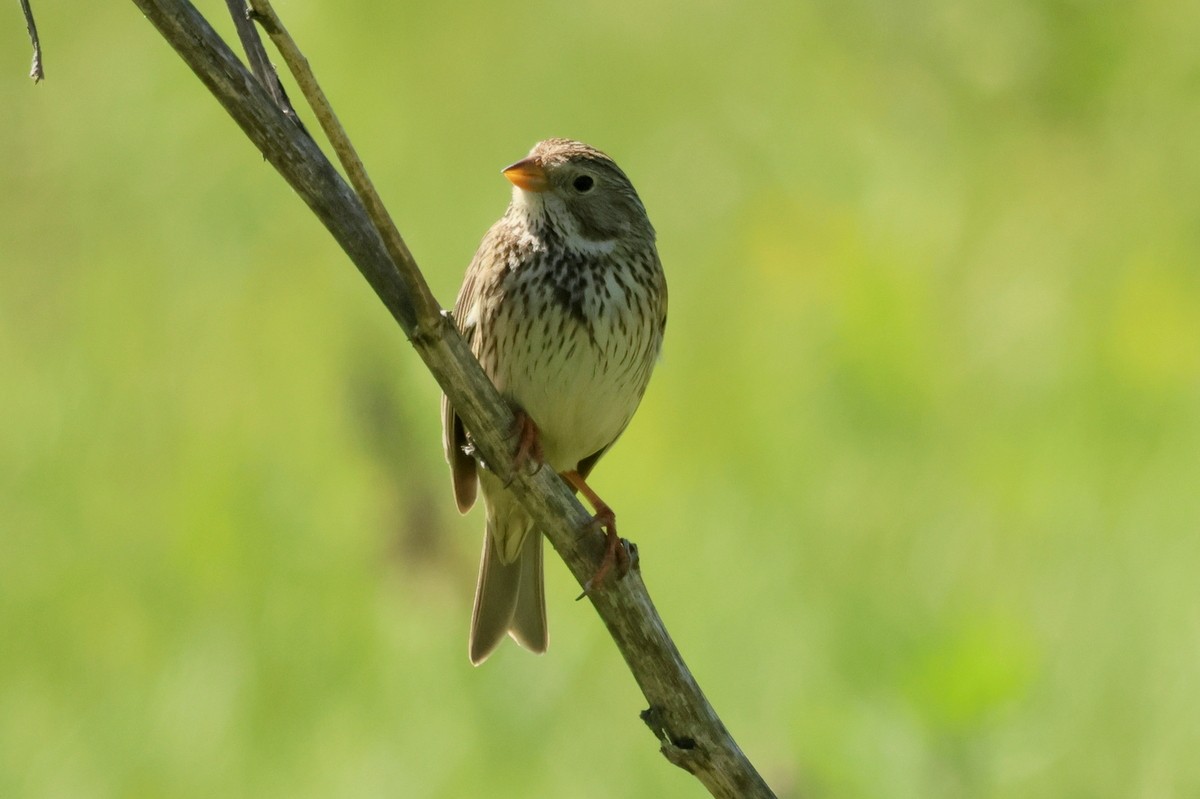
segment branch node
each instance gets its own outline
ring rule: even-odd
[[[661,707],[652,706],[641,712],[640,717],[660,741],[660,751],[669,762],[693,774],[698,772],[703,755],[695,739],[689,736],[676,736],[667,727],[664,711]]]
[[[701,769],[700,764],[700,752],[694,748],[694,741],[693,748],[681,747],[665,743],[660,746],[660,752],[669,762],[693,775],[698,774]],[[691,742],[691,738],[683,740]]]
[[[443,311],[432,318],[418,318],[408,338],[411,344],[416,347],[421,348],[432,346],[446,334],[447,325],[453,325],[449,312]]]

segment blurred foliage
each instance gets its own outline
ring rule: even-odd
[[[690,664],[737,738],[784,797],[1177,797],[1199,795],[1200,542],[1200,10],[1191,2],[746,3],[318,4],[290,1],[278,8],[306,51],[443,303],[449,304],[479,238],[508,201],[498,170],[546,135],[574,135],[609,150],[634,178],[657,226],[673,295],[666,353],[638,419],[595,476],[641,549],[645,575]],[[27,44],[17,14],[0,29],[0,182],[0,797],[701,796],[698,784],[663,761],[636,715],[642,700],[604,632],[561,568],[550,564],[552,650],[538,659],[508,645],[481,670],[467,665],[466,630],[482,518],[456,516],[440,451],[436,388],[380,305],[325,233],[130,4],[37,4],[48,82],[27,83]],[[202,5],[228,37],[223,3]]]

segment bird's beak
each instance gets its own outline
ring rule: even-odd
[[[505,177],[515,185],[525,191],[532,192],[544,192],[550,188],[545,169],[534,158],[526,158],[507,167],[502,171]]]

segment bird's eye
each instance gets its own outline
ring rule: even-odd
[[[594,185],[594,179],[590,176],[585,174],[577,176],[573,181],[572,184],[575,190],[580,193],[585,193],[591,190]]]

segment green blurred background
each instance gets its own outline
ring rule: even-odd
[[[1200,792],[1200,88],[1200,9],[1193,2],[641,3],[312,3],[280,2],[441,301],[448,306],[479,239],[509,198],[499,170],[547,135],[575,136],[610,151],[634,179],[657,227],[673,294],[666,352],[638,418],[594,478],[641,549],[644,575],[681,649],[741,745],[784,797],[1182,797]],[[437,388],[381,305],[322,229],[130,3],[37,3],[49,82],[29,85],[26,36],[14,3],[0,28],[0,639],[0,797],[695,797],[700,785],[664,761],[636,715],[644,703],[600,624],[556,560],[548,566],[552,649],[540,659],[507,645],[480,670],[468,666],[466,636],[482,519],[456,515],[440,450]],[[221,2],[201,7],[230,35]]]

